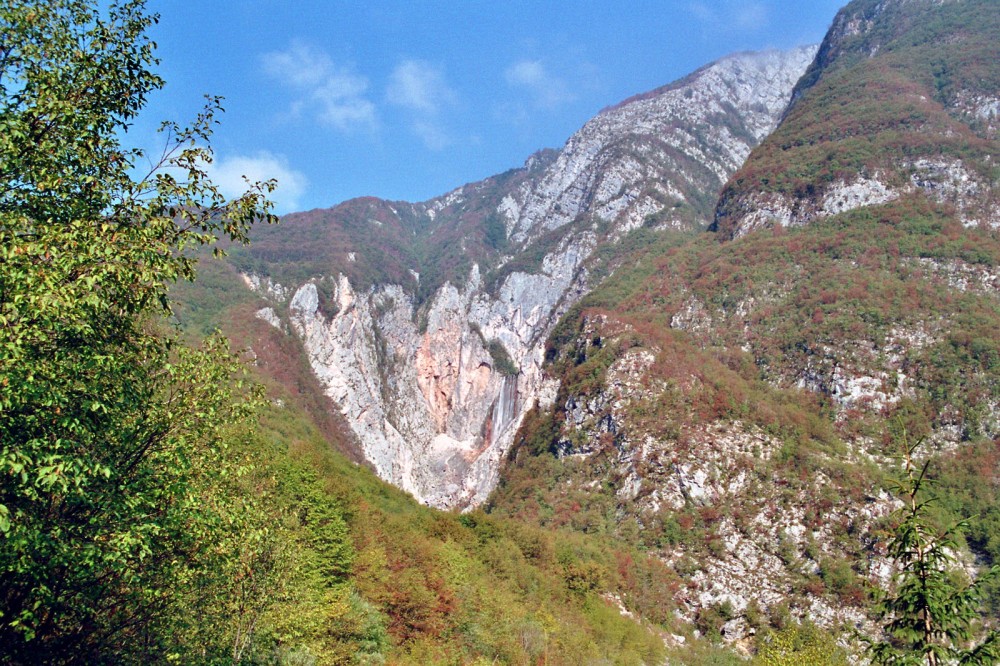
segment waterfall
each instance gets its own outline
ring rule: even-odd
[[[513,376],[504,376],[499,396],[495,402],[492,417],[494,440],[506,427],[514,418],[516,411],[518,394],[517,387],[517,375]]]

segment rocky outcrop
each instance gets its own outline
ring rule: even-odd
[[[981,293],[1000,299],[1000,268],[993,266],[978,264],[972,264],[958,259],[944,260],[938,260],[930,258],[922,258],[913,262],[933,274],[943,277],[950,287],[959,291]]]
[[[494,297],[484,290],[477,266],[461,290],[449,283],[441,287],[427,307],[424,331],[417,328],[414,298],[395,285],[381,286],[359,295],[345,277],[340,275],[332,288],[319,279],[300,286],[287,308],[293,330],[301,337],[313,369],[330,397],[338,404],[361,443],[365,455],[381,477],[411,492],[420,500],[437,507],[472,506],[482,502],[496,484],[500,463],[526,410],[552,392],[542,372],[544,336],[563,311],[557,304],[568,293],[582,261],[592,247],[585,237],[547,258],[539,274],[512,273]],[[325,315],[319,307],[319,286],[332,290],[336,314]],[[500,367],[497,356],[503,355],[512,368]]]
[[[828,627],[844,623],[870,630],[874,626],[864,612],[862,588],[838,581],[840,598],[803,590],[804,580],[832,580],[828,569],[843,559],[845,543],[865,554],[856,572],[873,583],[883,582],[888,560],[864,550],[871,542],[859,538],[899,504],[884,490],[862,498],[850,497],[822,470],[794,480],[779,476],[785,442],[773,433],[742,419],[700,419],[668,414],[649,419],[641,415],[663,413],[658,403],[668,393],[686,396],[698,393],[702,381],[697,370],[673,372],[668,380],[650,370],[656,362],[664,363],[664,350],[642,345],[629,325],[598,314],[584,319],[574,354],[580,359],[618,349],[598,388],[580,394],[563,387],[557,407],[565,416],[560,422],[557,455],[574,461],[559,484],[562,494],[594,486],[615,495],[620,524],[637,521],[644,530],[653,529],[662,515],[681,521],[657,553],[686,579],[676,598],[681,615],[691,620],[703,609],[726,604],[733,620],[722,629],[726,640],[746,638],[751,605],[766,614],[783,605]],[[685,321],[698,321],[704,308],[692,303]]]
[[[619,237],[649,220],[656,226],[687,229],[706,217],[717,191],[743,162],[752,148],[774,128],[775,122],[787,104],[789,92],[813,57],[816,47],[802,47],[792,51],[736,55],[709,65],[679,82],[626,101],[599,114],[574,135],[541,178],[525,184],[502,203],[501,210],[513,240],[526,240],[574,221],[584,213],[613,224]]]
[[[556,385],[542,372],[545,339],[565,310],[583,295],[589,284],[588,262],[596,247],[616,242],[641,224],[698,230],[708,223],[715,192],[776,124],[794,84],[816,51],[808,47],[786,52],[736,55],[708,66],[681,81],[607,109],[576,133],[558,154],[538,154],[513,179],[498,178],[466,186],[422,205],[360,202],[344,210],[352,215],[347,232],[377,214],[380,233],[444,233],[453,218],[468,224],[472,214],[502,221],[504,255],[491,265],[474,264],[470,272],[422,294],[418,264],[408,267],[413,281],[370,280],[361,286],[350,278],[372,263],[352,249],[339,270],[319,273],[290,291],[252,273],[244,281],[272,304],[259,315],[274,326],[283,325],[272,317],[287,300],[287,319],[304,346],[316,376],[344,414],[378,474],[435,507],[471,507],[484,501],[497,482],[500,464],[527,409],[553,399]],[[510,186],[491,210],[481,210],[484,204],[509,182]],[[273,255],[280,240],[280,227],[266,246]],[[422,215],[428,222],[407,228],[407,219]],[[465,238],[447,249],[466,251]],[[393,252],[394,262],[406,252]]]
[[[996,143],[998,77],[995,42],[997,23],[988,1],[940,2],[933,0],[881,0],[877,2],[852,2],[838,13],[813,62],[796,86],[780,127],[750,157],[721,194],[712,228],[732,239],[766,227],[798,226],[859,208],[889,203],[901,198],[923,196],[955,214],[965,226],[1000,229],[995,168],[999,154]]]
[[[809,198],[787,193],[761,191],[742,194],[739,201],[727,203],[727,212],[738,217],[733,226],[732,237],[737,238],[762,228],[799,226],[862,207],[884,204],[918,192],[939,203],[953,206],[960,221],[966,226],[979,226],[992,229],[1000,229],[1000,210],[991,204],[991,185],[974,171],[967,168],[961,160],[925,159],[899,164],[908,176],[906,181],[897,185],[877,171],[870,176],[860,175],[850,182],[842,180],[831,183]]]

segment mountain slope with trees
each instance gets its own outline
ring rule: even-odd
[[[419,204],[357,199],[327,210],[288,215],[279,228],[260,230],[249,250],[233,255],[249,286],[260,294],[260,315],[302,340],[317,377],[353,429],[365,456],[379,475],[436,507],[471,507],[482,503],[496,483],[500,461],[528,407],[553,394],[541,371],[545,337],[568,307],[618,266],[618,257],[642,237],[627,235],[637,229],[701,230],[710,222],[716,192],[777,121],[815,49],[805,47],[789,51],[734,55],[707,66],[677,82],[602,111],[556,151],[544,151],[529,158],[525,166]]]
[[[922,194],[934,202],[955,209],[954,217],[966,226],[1000,227],[997,196],[997,136],[1000,81],[994,64],[1000,20],[989,0],[946,3],[943,7],[930,3],[883,2],[851,3],[837,17],[813,64],[797,85],[781,126],[751,157],[722,194],[714,225],[726,236],[738,236],[758,228],[803,224],[855,208]]]
[[[996,218],[997,15],[984,0],[854,0],[839,13],[821,49],[733,56],[602,112],[558,151],[542,151],[520,168],[420,204],[363,199],[269,223],[266,182],[233,202],[221,197],[202,172],[217,101],[187,129],[172,125],[164,172],[135,180],[125,127],[160,85],[144,2],[12,1],[0,8],[0,617],[0,663],[415,664],[746,663],[729,645],[756,663],[845,664],[864,650],[850,629],[868,637],[875,663],[995,663],[1000,582],[980,573],[1000,559],[1000,239]],[[432,509],[378,477],[389,478],[431,504],[465,507],[465,514]],[[417,460],[415,441],[448,455]],[[230,251],[229,262],[211,258],[213,247]]]
[[[680,601],[694,621],[725,605],[729,617],[718,625],[727,637],[743,635],[763,610],[775,622],[787,611],[832,627],[843,621],[876,630],[875,616],[866,617],[869,587],[886,583],[885,535],[894,503],[888,479],[903,431],[923,441],[919,457],[938,456],[943,501],[952,517],[969,518],[975,555],[987,565],[997,561],[990,501],[998,486],[993,460],[1000,431],[1000,301],[997,282],[1000,241],[994,224],[997,144],[990,109],[997,87],[996,12],[978,2],[852,2],[841,11],[779,127],[751,155],[722,192],[712,232],[692,241],[653,233],[615,275],[588,294],[560,323],[549,340],[549,372],[561,380],[554,405],[528,415],[490,505],[491,512],[588,532],[612,531],[658,553],[690,581]],[[935,89],[935,71],[948,69],[955,88]]]
[[[456,516],[427,509],[330,448],[348,451],[334,420],[323,419],[298,350],[248,311],[249,322],[272,334],[272,345],[256,331],[258,369],[267,359],[288,369],[274,377],[253,375],[217,332],[204,340],[203,330],[246,303],[238,275],[204,251],[223,237],[240,244],[250,224],[271,221],[264,182],[233,202],[222,198],[203,172],[217,102],[213,100],[189,130],[171,125],[162,171],[134,181],[130,166],[143,155],[124,146],[126,124],[143,108],[147,94],[162,85],[146,30],[157,19],[138,1],[99,6],[68,0],[41,5],[17,1],[0,7],[0,127],[0,452],[0,664],[229,664],[534,662],[574,664],[598,659],[630,664],[660,661],[669,615],[644,592],[675,584],[672,573],[652,558],[583,537],[559,536],[481,515]],[[647,619],[622,616],[611,597]],[[614,568],[618,560],[634,563],[627,578]]]

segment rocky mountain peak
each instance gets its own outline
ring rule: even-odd
[[[574,221],[585,212],[616,225],[620,234],[640,225],[650,216],[660,214],[656,225],[694,229],[706,213],[703,193],[713,194],[745,160],[751,148],[773,129],[788,100],[788,92],[812,59],[817,47],[807,46],[784,52],[744,53],[721,59],[674,83],[628,99],[599,113],[571,138],[542,177],[503,201],[503,210],[513,240],[523,242]],[[666,208],[679,204],[695,217],[671,214]]]
[[[356,434],[366,457],[378,474],[429,504],[442,507],[468,507],[482,503],[497,483],[500,464],[526,412],[535,404],[551,402],[557,385],[544,372],[545,340],[558,319],[591,285],[595,250],[612,257],[616,243],[641,226],[696,231],[708,224],[717,191],[776,124],[793,86],[816,52],[813,46],[785,52],[745,53],[722,59],[677,82],[606,109],[575,133],[561,150],[536,152],[522,167],[461,188],[421,204],[356,200],[329,210],[293,216],[258,242],[241,266],[268,304],[267,321],[285,311],[290,333],[300,338],[316,376]],[[282,263],[282,256],[305,260],[294,269]],[[326,239],[317,248],[308,237]]]

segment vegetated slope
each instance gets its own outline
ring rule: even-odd
[[[1000,444],[1000,241],[995,225],[996,143],[994,107],[998,81],[997,16],[988,2],[852,2],[839,14],[781,126],[754,151],[721,195],[714,233],[692,241],[645,231],[647,244],[567,314],[549,339],[549,371],[561,381],[557,399],[527,415],[490,506],[492,513],[590,532],[612,531],[661,554],[688,582],[677,603],[707,630],[738,638],[769,615],[779,625],[788,610],[831,627],[839,621],[866,623],[867,584],[886,582],[883,521],[893,504],[885,480],[903,436],[926,439],[920,455],[939,455],[945,506],[972,521],[971,545],[984,563],[1000,562],[996,508],[990,504],[1000,486],[992,461]],[[949,73],[952,87],[943,92],[932,85],[941,66]]]
[[[562,150],[538,153],[521,168],[417,205],[360,198],[329,210],[289,215],[277,228],[260,230],[249,251],[234,253],[234,263],[261,297],[259,316],[302,340],[307,358],[326,395],[335,401],[378,475],[434,506],[473,506],[483,501],[495,484],[499,462],[526,410],[538,400],[550,400],[556,387],[542,377],[545,337],[566,308],[617,265],[616,257],[628,247],[619,242],[636,227],[700,230],[710,221],[715,192],[774,125],[815,49],[804,48],[785,53],[743,54],[721,60],[672,85],[605,110],[572,137]]]
[[[501,262],[506,246],[506,232],[496,210],[503,198],[542,171],[554,159],[555,151],[543,150],[530,157],[523,167],[467,185],[451,193],[423,203],[392,202],[370,197],[349,200],[332,208],[293,213],[284,217],[279,227],[261,227],[255,230],[253,246],[234,250],[232,262],[244,272],[265,275],[282,284],[297,285],[316,277],[344,275],[356,289],[363,291],[380,284],[398,284],[421,303],[446,282],[465,281],[474,262],[489,267]]]
[[[738,236],[761,227],[802,224],[856,207],[887,202],[918,192],[941,204],[954,207],[956,218],[967,226],[999,227],[997,129],[1000,123],[1000,75],[996,63],[1000,19],[994,1],[980,0],[940,3],[873,0],[851,4],[839,14],[816,59],[794,92],[795,99],[778,130],[764,142],[724,190],[714,226],[727,236]]]
[[[178,627],[178,631],[226,635],[248,663],[375,663],[416,664],[447,663],[576,664],[585,663],[646,664],[663,662],[665,631],[684,631],[671,612],[670,598],[680,582],[664,564],[632,548],[581,535],[560,535],[477,512],[459,516],[424,507],[407,494],[376,478],[368,466],[347,459],[351,434],[340,416],[312,403],[318,394],[307,385],[315,381],[298,347],[302,343],[256,317],[255,295],[239,291],[240,276],[232,267],[209,259],[201,262],[197,282],[175,287],[177,321],[196,338],[204,328],[219,324],[236,347],[241,346],[269,400],[256,434],[229,445],[255,467],[238,483],[272,518],[259,533],[247,535],[246,554],[231,593],[237,610],[206,615],[219,625]],[[227,655],[179,655],[183,658],[221,664]],[[219,294],[238,295],[220,304]],[[213,315],[206,314],[210,303],[218,305]]]

